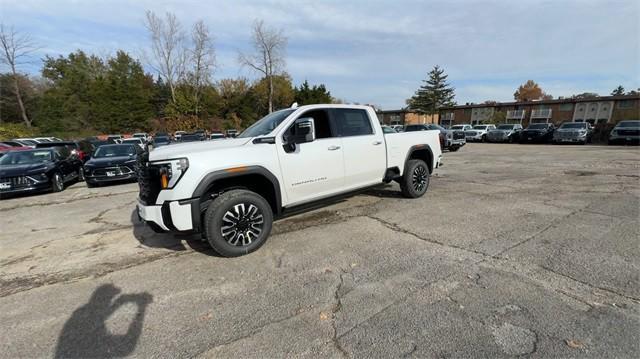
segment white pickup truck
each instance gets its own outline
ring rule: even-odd
[[[274,219],[329,198],[340,196],[373,186],[394,181],[399,182],[403,196],[410,198],[420,197],[427,191],[430,175],[441,163],[441,151],[438,131],[384,134],[374,110],[369,106],[339,105],[332,104],[295,107],[274,112],[261,119],[234,139],[172,145],[159,148],[142,155],[138,177],[140,191],[137,209],[140,219],[148,223],[156,232],[179,231],[200,232],[216,251],[224,256],[240,256],[258,249],[268,238]]]

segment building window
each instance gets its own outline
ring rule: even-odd
[[[565,104],[560,104],[559,109],[561,111],[571,111],[573,108],[573,104],[569,103],[563,103]]]
[[[471,109],[464,109],[464,111],[463,111],[465,115],[470,115],[472,111]]]
[[[608,110],[607,109],[607,107],[605,106],[601,109],[604,111]]]
[[[621,100],[623,101],[618,101],[618,108],[623,109],[628,109],[633,107],[633,100]]]
[[[584,110],[584,108],[580,107],[578,110],[579,112],[583,112]]]

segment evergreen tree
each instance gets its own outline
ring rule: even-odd
[[[611,95],[614,96],[620,96],[625,94],[625,90],[623,86],[619,85],[617,88],[612,91]]]
[[[294,97],[295,101],[300,105],[319,104],[323,104],[332,103],[333,99],[330,93],[326,88],[324,84],[310,86],[306,79],[300,86],[294,88]]]
[[[409,109],[413,110],[420,113],[431,114],[437,113],[438,109],[442,107],[455,105],[454,99],[455,95],[453,87],[447,83],[447,79],[448,75],[445,74],[443,69],[436,65],[428,74],[428,79],[422,81],[425,83],[418,89],[413,97],[407,101]]]

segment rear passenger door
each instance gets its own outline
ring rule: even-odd
[[[337,130],[338,135],[342,138],[345,179],[345,190],[349,190],[368,186],[382,181],[386,167],[386,149],[381,127],[375,127],[367,111],[363,109],[335,108],[330,111]],[[379,133],[375,133],[377,128]]]

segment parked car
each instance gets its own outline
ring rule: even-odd
[[[200,129],[195,131],[191,134],[199,136],[201,141],[203,141],[207,139],[207,136],[205,131]]]
[[[13,140],[3,140],[5,141],[1,141],[0,144],[3,145],[10,147],[28,147],[26,146],[20,142]]]
[[[381,127],[384,134],[397,133],[392,127],[384,125],[381,126]]]
[[[63,190],[68,182],[76,180],[83,181],[82,163],[77,156],[72,156],[70,151],[65,147],[55,147],[51,148],[33,149],[9,152],[0,158],[0,196],[11,194],[45,191],[59,192]]]
[[[226,137],[233,138],[234,138],[238,135],[238,131],[235,129],[230,129],[226,130]]]
[[[447,149],[453,152],[457,150],[466,144],[465,135],[461,132],[456,132],[448,130],[441,126],[436,124],[417,124],[415,125],[407,125],[405,128],[405,132],[423,131],[436,130],[440,132],[439,138],[442,149]]]
[[[179,142],[191,142],[202,141],[205,139],[199,134],[182,134],[180,138]]]
[[[0,157],[11,151],[15,151],[28,150],[30,149],[30,147],[20,146],[12,146],[8,144],[2,143],[0,143]]]
[[[152,147],[155,148],[163,146],[168,145],[171,143],[171,138],[168,136],[162,136],[156,135],[153,139],[151,145],[152,143]]]
[[[177,141],[180,141],[182,135],[188,133],[185,131],[175,131],[174,135],[174,139]]]
[[[391,127],[397,132],[404,132],[404,126],[402,125],[392,125]]]
[[[145,132],[137,132],[139,133],[134,133],[132,136],[132,138],[138,138],[142,139],[144,143],[145,143],[149,142],[150,138],[151,138],[149,134]]]
[[[466,141],[486,142],[487,137],[487,133],[492,130],[496,128],[494,124],[485,124],[481,125],[476,125],[470,130],[465,131],[465,135]]]
[[[127,138],[120,140],[120,143],[123,144],[134,144],[138,146],[142,149],[144,149],[146,142],[143,138],[137,138],[133,137],[131,138]]]
[[[88,160],[95,149],[95,146],[88,141],[84,140],[78,141],[68,141],[56,142],[40,143],[36,145],[36,148],[50,148],[63,146],[68,148],[71,152],[71,155],[77,156],[83,163]]]
[[[640,121],[636,120],[626,120],[618,123],[613,129],[610,133],[608,141],[608,145],[619,144],[632,144],[630,143],[640,144]]]
[[[20,145],[32,148],[35,148],[35,146],[38,142],[31,139],[26,139],[23,138],[19,139],[13,139],[10,141],[15,142],[20,144]]]
[[[200,231],[219,254],[230,257],[244,255],[256,250],[265,243],[270,232],[274,218],[317,201],[393,181],[398,181],[404,197],[417,198],[425,194],[428,188],[430,175],[441,163],[441,151],[438,131],[424,131],[384,136],[375,112],[370,106],[328,104],[303,106],[273,112],[246,129],[238,138],[222,141],[163,147],[146,154],[145,165],[140,167],[139,180],[140,191],[137,209],[140,218],[157,231]]]
[[[214,140],[225,139],[225,135],[221,132],[212,132],[209,137],[210,140]]]
[[[521,124],[502,124],[493,129],[487,132],[486,138],[488,142],[518,142],[520,134],[523,128]]]
[[[118,143],[125,137],[121,135],[108,135],[106,141],[111,144]]]
[[[593,131],[590,124],[586,122],[565,122],[554,132],[552,140],[554,144],[565,143],[578,143],[583,145],[591,141],[591,137],[593,133]]]
[[[555,126],[551,123],[535,123],[531,124],[525,129],[521,131],[519,141],[521,143],[547,143],[551,141],[553,137],[553,133],[555,132]]]
[[[142,153],[142,149],[136,144],[116,144],[112,145],[105,145],[98,148],[91,159],[84,164],[84,170],[85,180],[88,187],[93,187],[105,183],[117,181],[134,180],[137,178],[137,166],[138,156]]]

